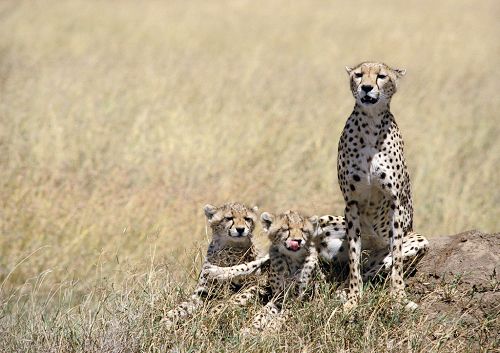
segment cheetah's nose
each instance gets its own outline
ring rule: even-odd
[[[362,85],[361,88],[364,92],[368,93],[369,92],[373,89],[373,86],[371,85]]]
[[[236,230],[238,234],[242,235],[244,233],[245,229],[246,228],[238,227],[237,226]]]

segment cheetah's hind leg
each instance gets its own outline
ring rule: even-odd
[[[163,327],[167,329],[170,329],[184,320],[202,307],[203,301],[201,297],[195,294],[193,294],[190,299],[181,303],[176,307],[168,311],[160,322]]]
[[[429,246],[429,242],[425,237],[420,234],[413,232],[409,232],[404,239],[403,244],[403,257],[405,272],[406,274],[410,274],[415,267],[428,250]]]
[[[273,301],[271,301],[261,308],[258,313],[254,317],[250,326],[246,326],[241,329],[240,332],[243,336],[252,336],[256,334],[272,334],[278,331],[282,326],[286,320],[288,315],[288,311],[280,309]]]
[[[217,317],[228,308],[235,307],[243,307],[249,305],[253,299],[259,295],[261,291],[258,285],[253,285],[255,286],[248,287],[233,295],[227,301],[221,302],[211,309],[210,311],[213,316]]]
[[[417,233],[411,232],[404,236],[402,250],[405,275],[409,275],[429,248],[429,242],[425,237]],[[365,281],[372,280],[379,275],[386,275],[390,271],[392,264],[392,255],[387,249],[383,249],[369,254],[365,262],[365,267],[363,273],[363,278]],[[415,310],[418,306],[417,304],[409,300],[404,300],[405,309],[410,311]]]
[[[405,271],[406,274],[410,273],[411,271],[426,252],[428,248],[429,244],[428,240],[423,236],[417,233],[409,232],[403,240],[402,252]],[[374,278],[379,274],[384,275],[388,273],[392,265],[392,255],[388,249],[381,249],[381,250],[370,253],[364,262],[363,279],[366,280],[370,280]]]

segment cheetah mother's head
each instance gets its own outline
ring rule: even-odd
[[[364,62],[354,67],[345,67],[350,77],[350,85],[352,93],[358,104],[362,106],[368,106],[385,105],[389,103],[391,98],[396,91],[397,82],[407,71],[403,69],[394,69],[383,63],[369,62]]]

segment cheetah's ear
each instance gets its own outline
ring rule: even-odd
[[[319,222],[319,217],[315,215],[313,216],[312,216],[308,219],[312,224],[315,229],[318,226]]]
[[[348,74],[350,75],[351,73],[354,69],[354,68],[346,66],[345,67],[345,68]]]
[[[400,78],[402,78],[406,73],[406,69],[394,69],[394,73],[395,72],[397,77]]]
[[[206,216],[208,220],[211,220],[213,216],[214,216],[217,211],[217,207],[214,206],[210,204],[206,204],[203,209]]]
[[[265,231],[268,231],[275,218],[274,215],[271,214],[267,212],[263,212],[261,215],[261,223]]]

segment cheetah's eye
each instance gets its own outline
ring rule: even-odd
[[[361,73],[356,73],[353,75],[357,78],[360,78],[364,75]]]
[[[225,220],[228,221],[232,221],[234,217],[230,216],[229,217],[225,217]]]
[[[244,220],[248,222],[252,222],[253,220],[253,219],[249,217],[245,217]]]
[[[376,77],[379,79],[384,79],[388,76],[386,75],[380,74]]]

